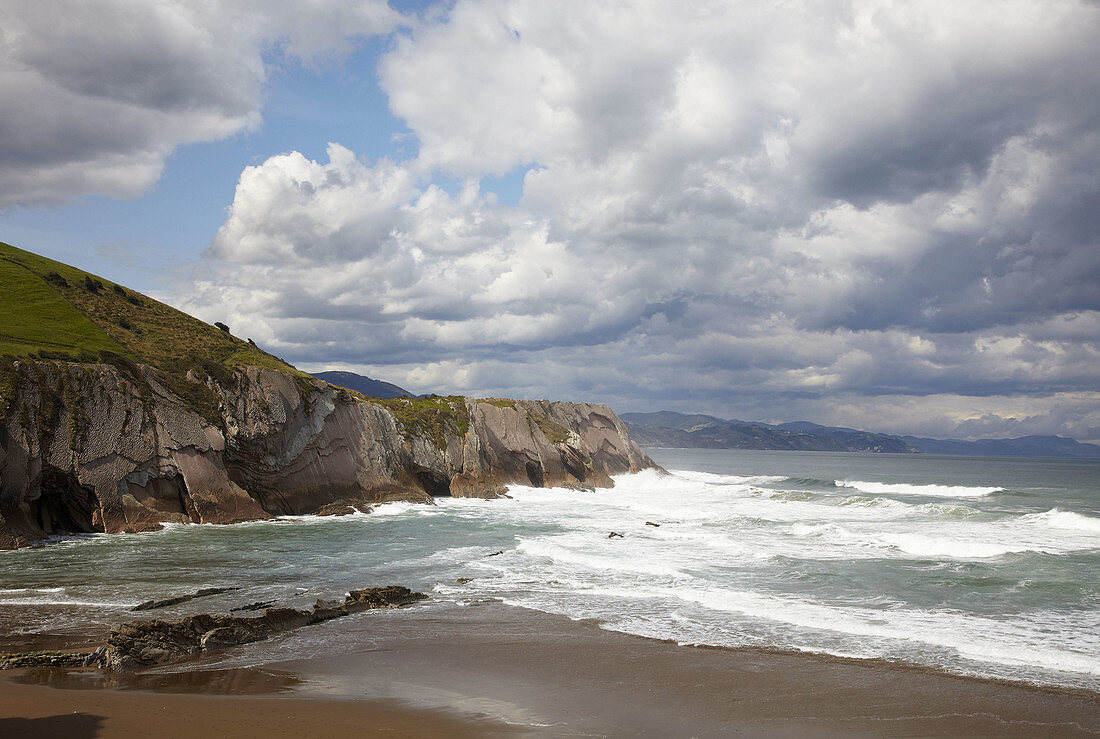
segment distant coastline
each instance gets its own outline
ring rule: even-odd
[[[932,454],[1007,457],[1044,457],[1100,460],[1100,446],[1057,436],[1027,436],[1010,439],[980,439],[976,440],[936,439],[906,435],[893,435],[847,428],[826,426],[804,421],[774,425],[758,422],[724,419],[702,414],[687,414],[669,411],[649,413],[623,413],[619,416],[626,424],[632,438],[645,447],[889,453],[909,454],[924,453]]]

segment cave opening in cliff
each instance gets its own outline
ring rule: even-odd
[[[48,533],[91,532],[102,529],[95,525],[94,513],[98,507],[98,500],[92,488],[80,484],[75,474],[49,466],[44,466],[40,480],[40,495],[32,504],[34,520],[42,530]]]
[[[450,480],[447,476],[429,469],[421,468],[415,471],[416,476],[424,490],[426,492],[433,497],[451,497]]]
[[[533,487],[544,487],[544,472],[541,462],[535,461],[530,461],[525,464],[526,473],[530,482]]]

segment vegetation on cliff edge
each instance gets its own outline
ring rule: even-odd
[[[385,408],[394,415],[398,423],[406,433],[431,439],[438,449],[446,449],[446,434],[448,430],[463,438],[469,429],[469,416],[466,406],[466,399],[460,396],[432,396],[424,398],[364,399],[365,401]]]
[[[308,376],[252,344],[156,300],[76,268],[0,242],[0,328],[0,398],[10,403],[18,380],[12,360],[46,361],[112,364],[140,386],[146,385],[135,364],[146,364],[160,371],[159,380],[208,420],[220,424],[217,395],[204,384],[187,380],[188,371],[198,379],[210,378],[224,385],[230,378],[230,367],[259,366],[304,378]]]
[[[0,295],[0,314],[7,318],[0,327],[0,356],[51,359],[85,362],[102,358],[106,351],[171,373],[203,366],[204,362],[226,367],[257,366],[298,374],[294,368],[252,344],[158,301],[73,267],[0,242],[0,276],[5,288]]]

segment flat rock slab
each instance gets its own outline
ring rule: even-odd
[[[119,670],[127,670],[179,660],[205,651],[245,644],[268,638],[277,633],[371,609],[400,607],[427,598],[425,594],[412,591],[405,586],[390,586],[350,591],[343,602],[318,600],[312,609],[266,608],[261,616],[249,618],[236,616],[203,614],[186,617],[174,622],[158,620],[123,623],[113,629],[106,645],[87,656],[81,664]]]
[[[180,596],[159,600],[151,600],[141,603],[130,610],[139,611],[157,609],[172,606],[200,598],[242,589],[238,587],[224,587],[222,588],[207,588],[198,590],[193,594]]]

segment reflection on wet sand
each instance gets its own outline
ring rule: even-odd
[[[112,689],[175,693],[234,695],[266,695],[291,692],[305,681],[288,672],[255,668],[187,671],[156,673],[124,672],[84,669],[71,669],[42,667],[28,669],[13,678],[14,682],[69,690],[92,689]]]

